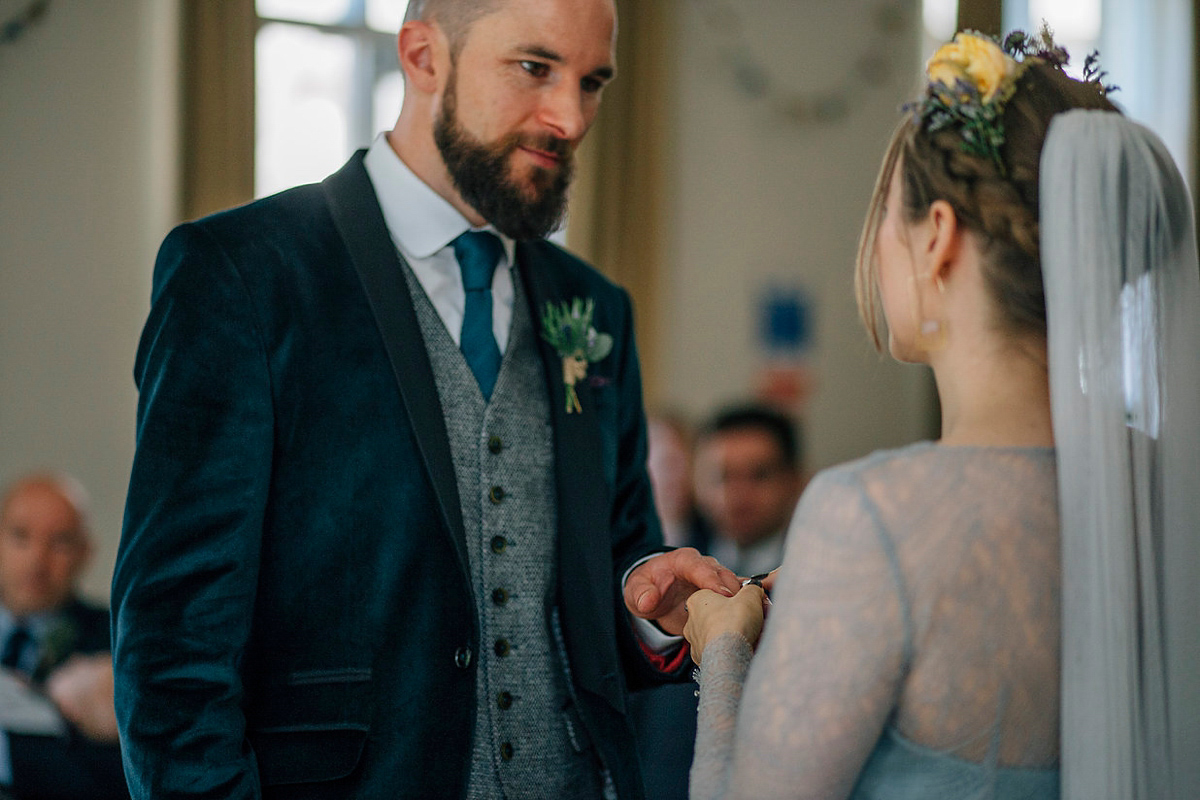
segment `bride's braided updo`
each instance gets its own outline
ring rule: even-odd
[[[960,224],[977,235],[982,250],[984,275],[994,298],[999,324],[1011,332],[1045,335],[1046,320],[1039,251],[1039,164],[1042,147],[1052,116],[1072,108],[1115,110],[1098,81],[1079,81],[1065,74],[1060,66],[1032,56],[1024,61],[1012,93],[1000,116],[1004,137],[996,159],[964,149],[962,129],[951,125],[931,133],[918,116],[908,115],[892,135],[877,181],[860,241],[855,282],[860,314],[877,348],[882,348],[875,242],[893,172],[899,165],[901,172],[904,220],[911,225],[924,218],[935,200],[944,200],[952,206]]]

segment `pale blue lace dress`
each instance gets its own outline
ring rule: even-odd
[[[797,508],[763,637],[752,663],[745,639],[730,633],[710,643],[703,656],[699,727],[691,787],[692,798],[853,798],[863,800],[1045,800],[1058,797],[1060,629],[1060,561],[1054,449],[949,447],[923,442],[823,472],[814,479]]]

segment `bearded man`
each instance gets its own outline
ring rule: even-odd
[[[396,126],[328,179],[182,226],[167,236],[156,264],[152,307],[134,367],[140,394],[137,447],[113,589],[116,698],[128,779],[135,798],[637,798],[642,792],[625,707],[625,688],[680,676],[688,659],[678,643],[689,593],[699,587],[733,593],[735,576],[693,550],[663,551],[645,468],[645,427],[629,297],[585,264],[542,238],[562,221],[574,152],[595,117],[604,85],[614,76],[615,9],[611,0],[413,0],[397,40],[407,91]]]

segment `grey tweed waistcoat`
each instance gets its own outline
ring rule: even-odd
[[[407,264],[405,272],[435,376],[455,468],[480,633],[480,656],[476,672],[476,717],[467,798],[492,798],[561,800],[602,797],[600,770],[575,715],[554,611],[557,570],[557,527],[552,430],[543,367],[518,271],[512,270],[515,291],[512,328],[491,402],[485,402],[470,368]]]

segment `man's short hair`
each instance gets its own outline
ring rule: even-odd
[[[794,471],[799,470],[803,457],[803,442],[799,429],[790,417],[765,405],[749,403],[726,407],[715,414],[701,429],[697,438],[698,445],[722,433],[747,430],[760,431],[776,442],[786,467]]]
[[[436,22],[445,34],[450,44],[452,58],[456,58],[465,40],[465,34],[472,24],[480,18],[492,12],[502,0],[410,0],[406,9],[404,21],[419,20]]]

